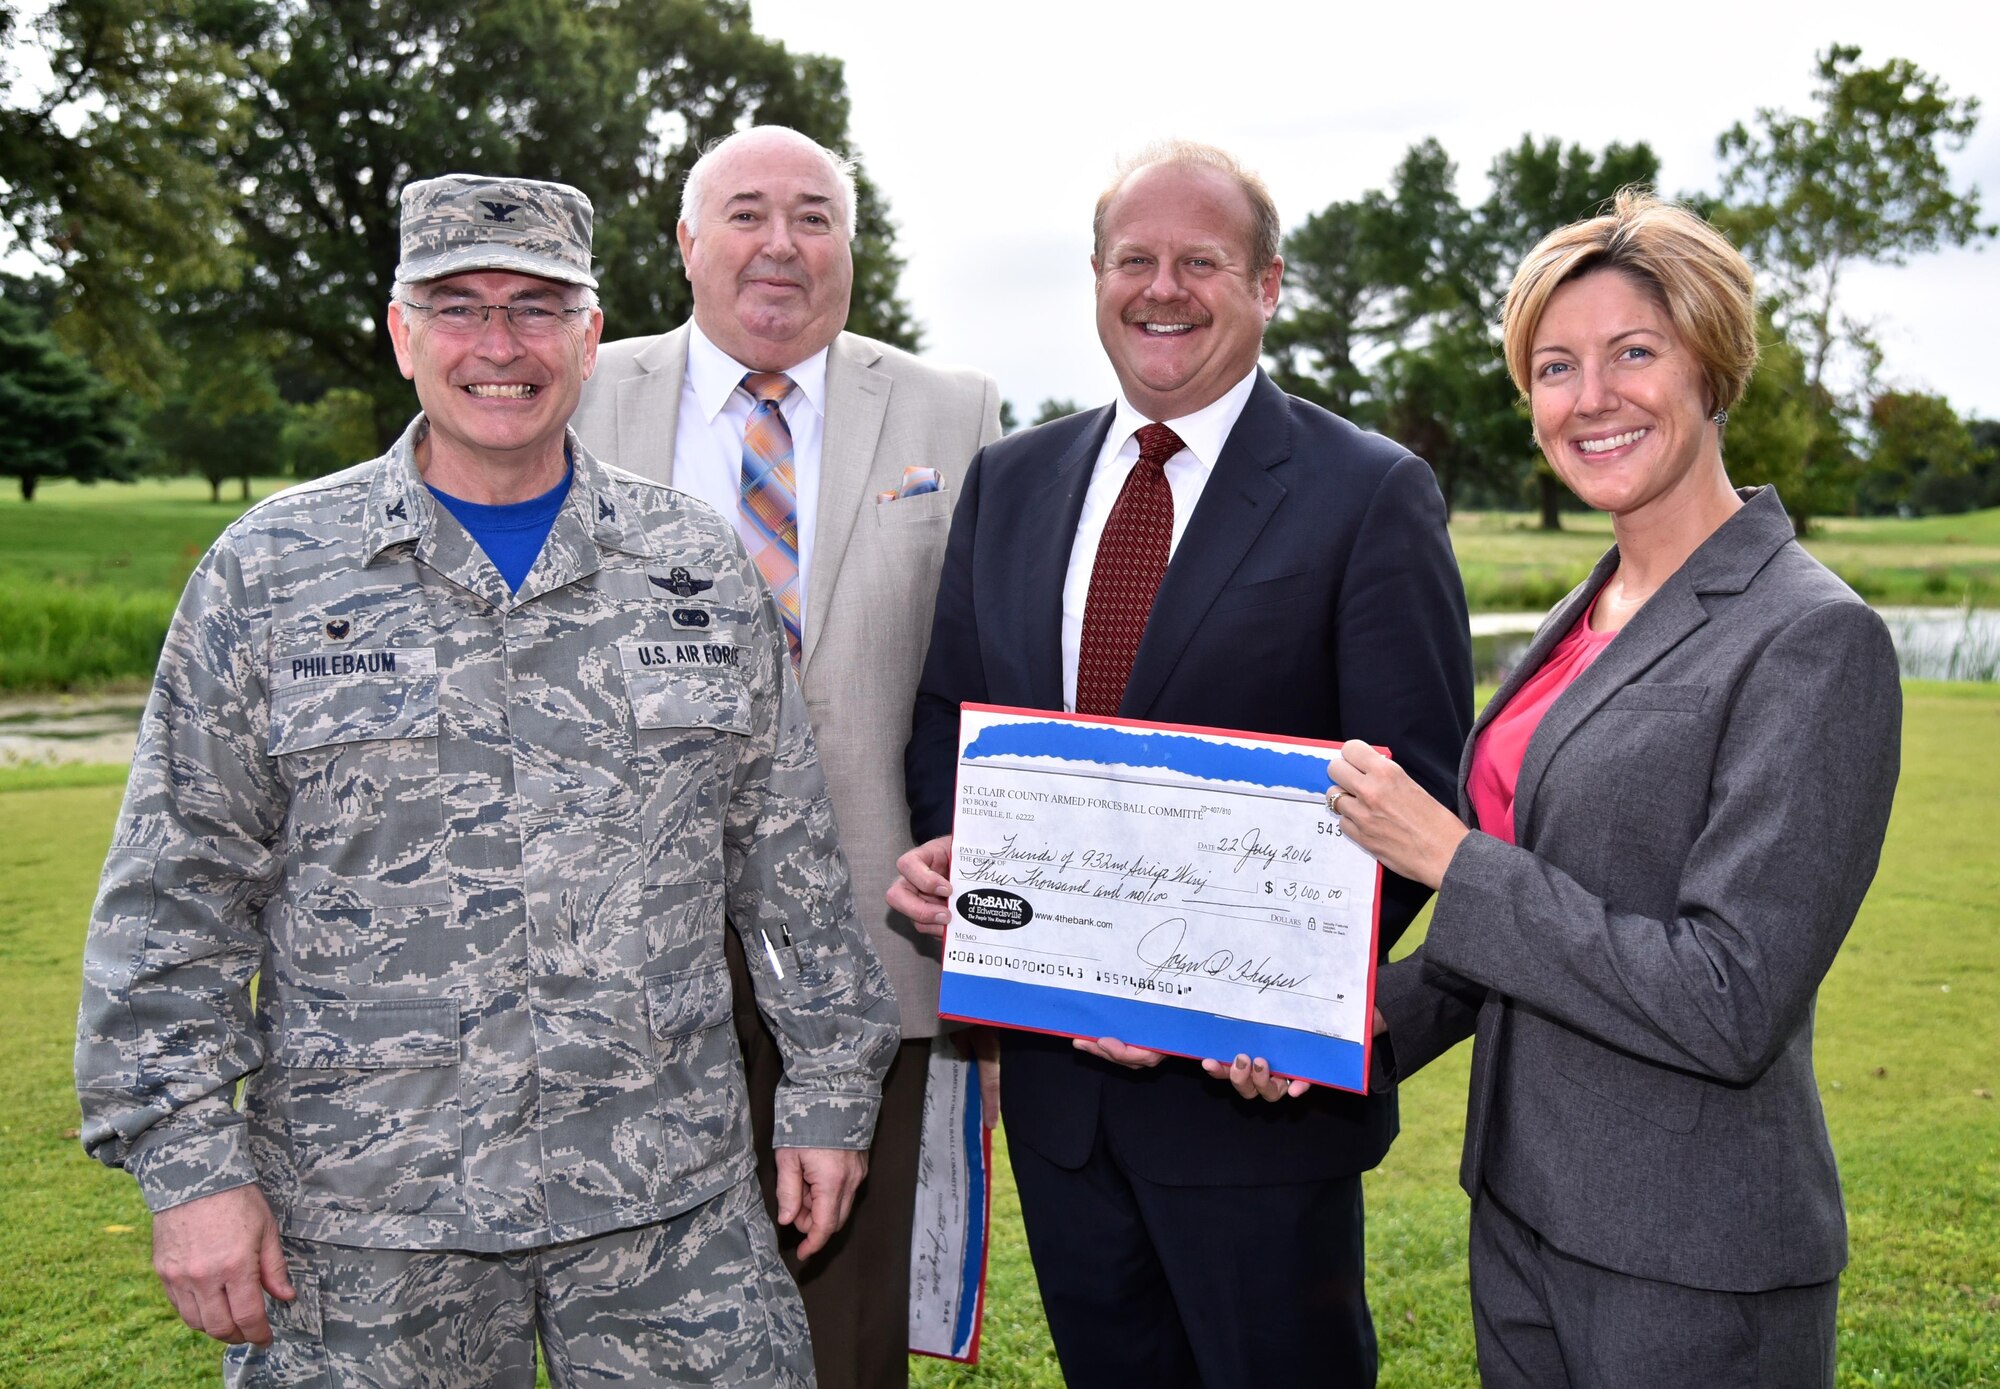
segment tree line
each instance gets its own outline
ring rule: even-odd
[[[392,189],[448,167],[563,179],[592,193],[606,313],[615,324],[670,326],[691,310],[673,239],[681,178],[702,146],[748,121],[782,122],[851,153],[843,66],[755,33],[744,0],[488,0],[450,8],[401,0],[62,0],[30,22],[7,0],[0,7],[0,54],[30,44],[50,70],[35,87],[0,69],[0,199],[15,239],[48,273],[0,277],[0,463],[30,498],[39,477],[119,478],[145,470],[201,473],[218,497],[229,478],[319,474],[377,453],[405,424],[411,406],[381,324],[398,239]],[[1942,160],[1975,130],[1979,105],[1903,59],[1867,67],[1856,48],[1835,46],[1819,57],[1814,112],[1763,110],[1719,136],[1720,192],[1687,196],[1752,255],[1768,294],[1764,364],[1728,427],[1726,454],[1738,480],[1777,482],[1802,526],[1815,514],[2000,505],[1995,426],[1959,418],[1941,397],[1881,389],[1882,355],[1870,326],[1849,316],[1840,295],[1849,270],[1989,237],[1975,189],[1955,191]],[[1497,311],[1514,263],[1550,228],[1593,212],[1622,185],[1658,183],[1658,160],[1646,144],[1589,149],[1526,137],[1491,163],[1484,202],[1461,201],[1456,164],[1434,139],[1411,147],[1383,189],[1315,211],[1286,236],[1287,296],[1266,342],[1280,384],[1399,439],[1432,462],[1452,503],[1538,507],[1556,525],[1567,494],[1537,458],[1498,351]],[[917,347],[885,198],[861,176],[852,328]]]
[[[410,179],[455,169],[560,179],[591,193],[605,312],[615,324],[674,324],[692,307],[673,241],[682,178],[702,147],[748,122],[781,122],[847,153],[849,106],[841,64],[756,34],[745,0],[488,0],[455,6],[393,0],[61,0],[30,24],[13,0],[0,9],[0,49],[26,42],[47,60],[49,79],[29,93],[16,72],[0,73],[0,199],[16,241],[54,274],[50,296],[12,281],[0,289],[116,390],[126,407],[113,421],[133,445],[103,469],[178,463],[218,479],[279,471],[309,473],[370,456],[404,427],[411,409],[382,321],[399,240],[393,193]],[[853,328],[903,346],[916,343],[882,195],[864,175],[858,189]],[[29,466],[0,458],[0,472]]]
[[[1763,354],[1745,399],[1731,411],[1723,448],[1734,481],[1776,484],[1802,530],[1814,515],[1949,510],[2000,505],[2000,424],[1961,420],[1941,396],[1885,389],[1875,326],[1850,314],[1841,296],[1848,274],[1860,263],[1900,265],[1916,254],[1991,238],[1995,228],[1981,223],[1979,190],[1954,190],[1943,156],[1962,147],[1977,126],[1977,98],[1953,98],[1942,81],[1902,58],[1868,67],[1857,47],[1834,45],[1817,57],[1816,110],[1802,116],[1765,107],[1717,137],[1720,192],[1679,194],[1733,238],[1759,271]],[[1597,211],[1624,185],[1658,186],[1658,158],[1646,143],[1593,150],[1525,136],[1490,163],[1485,200],[1469,206],[1457,194],[1459,168],[1435,139],[1411,147],[1384,188],[1314,212],[1285,239],[1288,302],[1266,338],[1279,384],[1401,440],[1435,466],[1448,502],[1513,507],[1534,499],[1546,527],[1558,526],[1567,494],[1531,443],[1527,415],[1504,371],[1497,326],[1511,271],[1548,230]]]

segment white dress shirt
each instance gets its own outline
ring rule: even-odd
[[[1090,579],[1102,535],[1114,505],[1140,454],[1136,432],[1151,421],[1125,399],[1121,390],[1113,420],[1088,487],[1070,556],[1063,592],[1061,634],[1064,710],[1075,711],[1077,673]],[[1257,375],[1255,367],[1236,386],[1205,408],[1185,417],[1163,421],[1181,440],[1184,447],[1165,462],[1164,473],[1173,498],[1174,512],[1169,553],[1170,563],[1224,444],[1246,404]]]
[[[739,388],[747,371],[692,324],[676,431],[673,486],[697,497],[731,519],[753,553],[763,540],[742,514],[741,495],[743,437],[754,401]],[[802,635],[811,616],[805,607],[819,488],[826,399],[827,348],[785,371],[795,386],[779,407],[792,436],[797,505],[798,560]]]

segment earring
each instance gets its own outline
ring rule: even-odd
[[[1711,421],[1719,428],[1727,424],[1728,416],[1728,411],[1725,409],[1717,409],[1711,417]]]

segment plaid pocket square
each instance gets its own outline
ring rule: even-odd
[[[942,486],[941,472],[936,468],[911,465],[904,468],[900,487],[894,491],[883,491],[878,494],[878,504],[892,502],[898,499],[940,491]]]

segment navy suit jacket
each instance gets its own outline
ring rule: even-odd
[[[1448,795],[1471,716],[1470,648],[1464,597],[1433,472],[1400,446],[1281,391],[1261,371],[1162,580],[1119,712],[1124,717],[1384,745],[1433,795]],[[916,842],[952,831],[959,704],[970,701],[1044,709],[1062,708],[1061,594],[1086,490],[1115,412],[1107,405],[990,443],[971,464],[952,526],[905,767]],[[1154,1181],[1189,1185],[1293,1182],[1356,1173],[1379,1162],[1397,1128],[1394,1095],[1354,1096],[1317,1087],[1297,1102],[1244,1101],[1193,1063],[1171,1058],[1153,1070],[1130,1071],[1075,1052],[1066,1039],[1008,1032],[1004,1041],[1007,1133],[1063,1167],[1086,1159],[1101,1123],[1131,1169]],[[1384,955],[1429,895],[1421,886],[1392,876],[1385,882],[1380,945]]]

